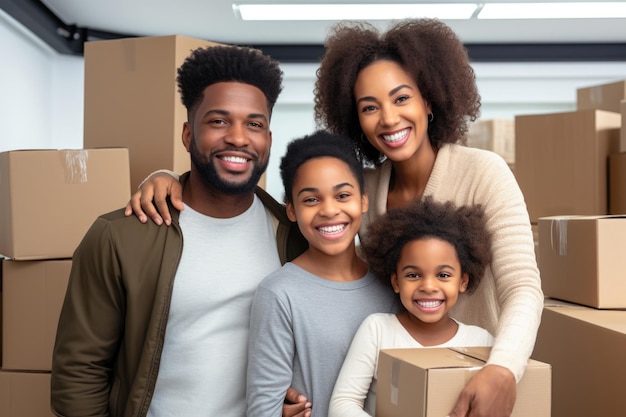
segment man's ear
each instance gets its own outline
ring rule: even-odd
[[[182,137],[182,141],[188,153],[190,150],[190,148],[192,133],[190,125],[190,122],[186,122],[183,124]]]
[[[289,200],[286,204],[286,210],[288,218],[293,222],[297,222],[297,218],[295,213],[295,209],[292,202],[290,201]]]

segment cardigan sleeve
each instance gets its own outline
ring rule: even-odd
[[[493,155],[480,178],[482,194],[480,201],[484,206],[488,229],[491,236],[492,258],[490,269],[495,285],[495,294],[499,308],[494,345],[487,363],[506,367],[512,371],[518,383],[523,375],[526,365],[534,346],[543,308],[543,294],[541,289],[540,274],[537,266],[531,227],[523,195],[510,169],[502,159]]]

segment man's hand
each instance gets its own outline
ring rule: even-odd
[[[283,417],[310,417],[312,404],[308,402],[307,398],[296,390],[290,387],[287,391],[285,401],[283,407]]]
[[[461,393],[453,409],[450,413],[448,417],[510,417],[516,400],[516,383],[515,378],[512,372],[506,368],[495,365],[487,365],[473,376],[468,382]]]

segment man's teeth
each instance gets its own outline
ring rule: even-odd
[[[227,162],[238,163],[245,163],[247,162],[247,158],[234,156],[225,156],[221,159]]]
[[[433,308],[437,307],[443,303],[443,301],[441,300],[435,300],[429,301],[421,300],[417,302],[421,307],[428,308]]]
[[[336,225],[323,227],[319,227],[318,229],[321,233],[330,234],[338,233],[342,231],[346,228],[346,224],[342,224],[340,225]]]
[[[404,138],[407,132],[407,128],[403,130],[398,132],[390,135],[382,135],[383,139],[388,142],[396,142]]]

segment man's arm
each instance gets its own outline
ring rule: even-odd
[[[113,256],[113,251],[108,234],[108,221],[99,218],[89,230],[74,254],[68,288],[58,324],[56,340],[53,353],[51,384],[51,401],[52,411],[59,416],[109,416],[109,395],[111,388],[111,374],[123,328],[124,301],[119,278],[120,274]]]

